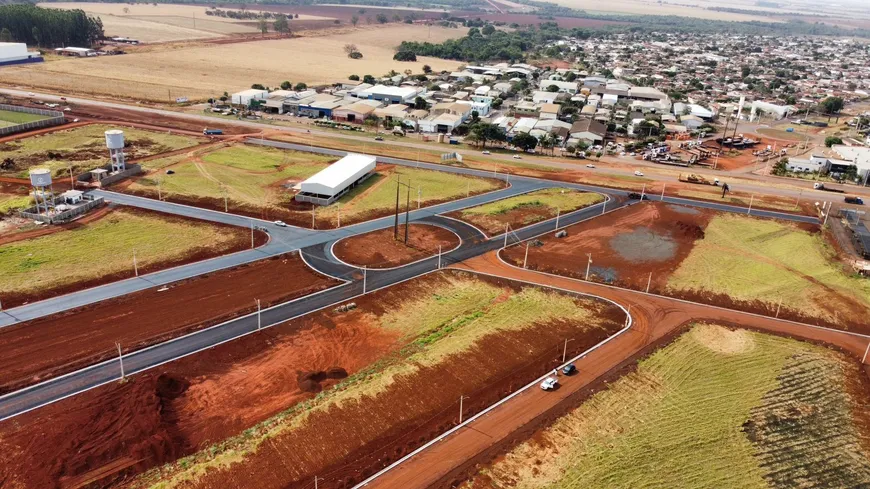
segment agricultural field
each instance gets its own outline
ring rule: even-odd
[[[567,227],[568,236],[560,240],[548,235],[539,238],[541,245],[529,248],[527,266],[532,269],[585,279],[588,265],[589,279],[621,286],[764,314],[870,333],[863,318],[870,307],[870,282],[849,275],[838,261],[834,250],[815,226],[684,206],[656,203],[646,203],[617,210],[595,219]],[[501,254],[510,263],[522,267],[525,246],[512,246]]]
[[[393,227],[383,229],[342,239],[335,244],[333,251],[336,257],[345,262],[357,266],[365,266],[369,268],[386,268],[399,266],[435,255],[440,251],[444,253],[449,252],[460,245],[460,238],[450,230],[427,224],[410,223],[408,227],[408,243],[404,242],[405,225],[400,225],[398,239],[395,239]]]
[[[565,188],[548,188],[450,213],[449,216],[465,221],[475,226],[491,236],[503,233],[508,225],[515,230],[542,221],[556,217],[560,213],[565,214],[603,201],[604,197],[600,194],[584,192]]]
[[[639,362],[638,367],[486,467],[460,486],[464,489],[489,488],[589,487],[676,488],[803,488],[860,487],[870,479],[870,455],[867,448],[867,385],[857,378],[864,375],[854,360],[837,351],[791,339],[699,323],[672,343]]]
[[[570,344],[569,355],[581,352],[622,328],[625,313],[612,304],[494,278],[444,270],[355,299],[358,308],[350,311],[322,310],[255,335],[250,335],[131,378],[129,382],[110,384],[0,424],[0,447],[7,463],[0,465],[0,478],[22,488],[44,488],[59,480],[64,486],[124,478],[125,487],[236,487],[255,478],[262,489],[280,488],[321,474],[323,487],[350,486],[388,461],[399,457],[458,422],[458,397],[467,395],[463,410],[467,417],[555,366],[560,358],[562,340],[568,336],[578,339]]]
[[[708,10],[704,7],[721,5],[714,3],[705,3],[701,6],[696,6],[680,4],[661,3],[651,0],[616,0],[603,4],[590,0],[552,0],[552,3],[566,7],[583,10],[593,14],[600,13],[646,15],[654,15],[663,16],[667,15],[725,21],[746,21],[773,22],[782,21],[770,17],[739,13],[723,12]],[[746,9],[757,9],[753,3],[751,8],[747,5]]]
[[[393,46],[403,40],[426,37],[428,27],[401,25],[375,28],[382,37],[374,36],[364,44],[344,34],[220,44],[200,44],[174,49],[155,49],[129,53],[123,56],[108,56],[85,59],[65,59],[28,66],[5,67],[0,76],[0,82],[79,93],[164,102],[183,96],[193,100],[204,100],[227,91],[232,93],[250,87],[252,83],[261,83],[267,86],[278,86],[282,81],[303,82],[310,85],[331,84],[352,74],[381,76],[392,70],[399,72],[409,69],[415,73],[422,73],[422,65],[429,64],[435,72],[456,70],[460,62],[419,56],[417,63],[393,61]],[[343,49],[348,40],[355,41],[364,58],[356,60],[348,58]],[[286,58],[288,52],[294,53],[294,63],[274,64],[265,61]],[[460,29],[443,29],[457,37],[464,35]],[[408,29],[417,29],[418,35],[409,37]],[[216,66],[220,67],[220,76],[216,76]]]
[[[71,224],[16,235],[13,241],[4,242],[0,247],[0,298],[5,308],[111,281],[134,276],[133,253],[135,253],[139,273],[146,273],[171,266],[203,259],[250,247],[248,230],[215,225],[134,209],[105,207]]]
[[[105,143],[105,131],[112,129],[124,130],[125,140],[128,144],[125,150],[128,162],[140,157],[191,147],[205,140],[197,137],[99,124],[93,124],[69,129],[63,129],[45,134],[18,139],[0,144],[0,148],[4,161],[9,160],[13,163],[11,168],[0,171],[0,175],[26,178],[29,168],[44,167],[51,169],[55,177],[68,177],[69,167],[76,174],[90,170],[108,163],[109,155]]]
[[[217,149],[207,149],[192,155],[174,156],[163,159],[146,161],[145,164],[163,170],[135,180],[125,188],[127,192],[152,197],[160,196],[166,200],[222,210],[226,208],[236,212],[272,220],[277,219],[307,227],[311,226],[311,205],[293,201],[293,186],[325,168],[336,158],[311,153],[290,151],[252,145],[239,144]],[[321,228],[333,228],[337,226],[340,211],[342,224],[348,224],[386,215],[395,205],[395,179],[410,180],[414,190],[411,197],[413,208],[417,207],[419,187],[419,206],[429,205],[489,191],[500,188],[500,182],[485,179],[427,170],[379,165],[375,174],[343,196],[336,204],[315,209],[316,227]],[[165,174],[169,168],[174,174]]]
[[[47,118],[41,115],[14,111],[0,110],[0,128],[13,126],[30,122],[33,122]]]

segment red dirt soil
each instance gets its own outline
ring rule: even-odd
[[[154,217],[170,221],[186,223],[194,222],[207,224],[224,234],[233,236],[233,240],[218,250],[203,247],[194,249],[184,257],[139,267],[138,272],[142,275],[190,263],[245,250],[251,248],[250,231],[245,229],[218,223],[204,221],[138,208],[124,207],[125,212]],[[133,271],[124,271],[91,279],[44,289],[37,292],[17,293],[3,292],[0,298],[4,307],[8,308],[57,296],[133,277]],[[85,216],[84,220],[78,220],[58,227],[64,230],[76,229],[112,214],[113,210],[120,206],[111,205],[103,210],[98,210],[93,217]],[[260,247],[268,241],[268,235],[260,231],[255,231],[255,246]],[[12,234],[13,242],[22,239],[16,234]]]
[[[313,272],[294,254],[268,259],[103,301],[76,309],[0,329],[0,357],[4,358],[4,367],[0,374],[0,395],[116,356],[115,342],[120,342],[125,352],[133,351],[255,311],[255,302],[258,298],[264,308],[325,289],[340,283]]]
[[[404,346],[409,340],[373,325],[372,319],[409,300],[431,294],[431,289],[445,279],[443,274],[434,274],[354,299],[359,308],[345,313],[327,309],[202,352],[129,379],[127,383],[113,383],[0,423],[0,480],[17,489],[67,487],[98,481],[98,487],[126,487],[132,474],[210,446],[302,401]],[[315,412],[302,429],[277,436],[229,473],[209,474],[196,485],[203,487],[247,487],[253,479],[261,487],[305,487],[314,473],[330,477],[324,488],[348,484],[412,449],[457,421],[459,393],[472,396],[465,404],[466,417],[555,365],[561,355],[562,339],[568,334],[579,338],[569,345],[569,354],[583,350],[620,328],[625,314],[613,306],[596,301],[605,327],[577,335],[576,325],[557,322],[486,340],[456,362],[443,362],[441,369],[426,368],[407,378],[401,377],[379,397],[333,407],[329,413]],[[509,294],[519,289],[518,283],[486,278]],[[430,402],[415,402],[422,396]]]
[[[460,242],[459,237],[451,231],[434,225],[411,223],[409,227],[409,241],[407,246],[404,242],[404,225],[399,225],[399,240],[394,240],[394,231],[391,227],[343,239],[335,244],[333,251],[340,260],[356,266],[365,266],[369,268],[388,268],[404,265],[437,254],[440,248],[442,252],[447,252],[459,246]]]

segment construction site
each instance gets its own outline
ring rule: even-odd
[[[445,161],[396,139],[377,145],[314,130],[222,122],[207,126],[164,113],[141,117],[132,110],[84,105],[74,112],[79,122],[22,133],[0,141],[15,161],[2,174],[0,198],[16,203],[0,225],[0,352],[7,361],[0,375],[0,486],[14,488],[213,488],[257,486],[265,488],[568,487],[777,487],[856,487],[870,479],[867,355],[870,282],[847,267],[846,241],[866,255],[866,225],[860,210],[836,210],[824,192],[740,178],[723,170],[778,156],[785,146],[756,136],[652,146],[640,159],[678,167],[646,175],[625,163],[590,165],[550,158],[471,154]],[[827,461],[818,450],[848,454]]]

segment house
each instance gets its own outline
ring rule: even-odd
[[[572,124],[570,131],[570,138],[573,139],[585,142],[590,145],[598,144],[604,141],[606,133],[606,126],[601,122],[590,119],[580,119]]]
[[[628,98],[638,101],[647,101],[652,102],[666,100],[670,100],[667,94],[659,90],[652,87],[631,87],[628,92]]]
[[[559,113],[561,109],[561,105],[549,103],[544,103],[546,104],[541,104],[539,111],[541,119],[557,119]]]
[[[518,117],[537,117],[539,114],[539,107],[537,103],[526,101],[522,101],[513,106],[514,114]]]
[[[546,103],[554,103],[558,99],[560,95],[559,93],[544,91],[535,91],[532,96],[532,101],[537,104]]]
[[[344,121],[354,123],[362,123],[365,119],[374,114],[378,107],[366,101],[359,101],[336,108],[332,112],[332,118],[337,121]]]
[[[442,133],[452,133],[453,130],[463,122],[461,116],[449,113],[442,113],[440,114],[434,114],[417,121],[417,126],[421,132]]]
[[[374,111],[374,115],[380,118],[391,122],[396,121],[404,121],[404,120],[408,114],[408,106],[401,104],[392,104],[388,106],[376,108]]]
[[[544,80],[540,82],[540,88],[545,91],[551,91],[550,87],[555,86],[558,90],[556,91],[563,93],[567,93],[572,95],[578,93],[578,83],[574,82],[570,82],[555,80]]]
[[[243,91],[231,94],[231,104],[238,105],[250,106],[253,101],[265,101],[269,94],[268,90],[262,89],[248,89]]]
[[[698,116],[690,115],[682,115],[679,122],[691,131],[699,129],[703,125],[707,123]]]
[[[823,173],[827,171],[829,166],[829,159],[826,157],[818,155],[812,155],[810,159],[794,158],[789,158],[785,168],[789,171],[799,173],[811,173],[816,172]]]
[[[472,105],[468,103],[454,102],[446,102],[433,105],[430,110],[430,113],[435,115],[448,114],[459,116],[462,122],[470,116],[472,111]]]

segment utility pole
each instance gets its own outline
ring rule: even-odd
[[[397,174],[396,201],[395,210],[394,233],[394,240],[398,241],[398,235],[399,213],[399,194],[400,188],[399,177]]]
[[[862,359],[862,363],[863,365],[865,361],[869,351],[870,353],[870,343],[868,343],[868,346],[866,350]]]
[[[563,348],[562,362],[563,364],[566,360],[567,350],[567,345],[569,341],[573,341],[575,339],[567,339],[566,337]]]
[[[665,193],[665,190],[666,184],[663,183],[662,192],[661,191],[661,196],[660,200],[663,201]]]
[[[75,187],[72,170],[71,165],[68,165],[68,166],[70,177],[71,190],[74,190],[75,188]]]
[[[754,195],[755,194],[751,195],[751,198],[747,213],[750,214],[751,214],[752,206],[754,199]]]
[[[255,246],[254,231],[253,221],[250,221],[251,235],[251,246],[252,250]]]
[[[557,231],[559,227],[560,212],[560,208],[557,208],[557,213],[555,227]]]
[[[592,261],[592,257],[591,253],[587,253],[588,259],[585,277],[585,280],[588,281],[589,279],[589,274]]]
[[[506,224],[505,234],[504,245],[503,247],[506,248],[507,246],[508,236],[509,228],[509,224]]]
[[[136,277],[138,277],[138,267],[136,254],[136,250],[134,248],[133,251],[133,256],[134,272]]]
[[[121,380],[125,380],[125,374],[123,360],[123,356],[121,346],[119,342],[116,342],[116,346],[119,354],[119,359],[121,375]]]
[[[417,209],[419,210],[421,207],[421,186],[418,185],[418,204]]]
[[[832,202],[830,202],[828,206],[828,209],[826,213],[825,214],[825,218],[823,222],[823,227],[827,227],[826,226],[827,221],[832,209]]]
[[[462,424],[463,418],[463,403],[464,399],[469,398],[466,396],[461,396],[460,399],[459,418],[459,424]]]
[[[646,289],[646,293],[649,293],[650,286],[651,284],[652,272],[650,272],[648,282]]]
[[[439,245],[438,260],[437,268],[440,269],[441,267],[442,246],[443,245]]]
[[[775,318],[778,318],[780,311],[782,303],[783,298],[781,297],[780,297],[775,316]]]
[[[316,476],[315,475],[314,482],[314,489],[318,489],[318,481],[321,480],[325,480],[324,478],[320,478]]]
[[[605,212],[606,206],[607,201],[605,200],[602,206],[602,216]]]
[[[367,286],[367,267],[363,265],[363,294],[367,293],[366,292]]]
[[[530,241],[527,241],[524,258],[523,265],[523,269],[526,269],[527,267],[527,261],[529,249]]]
[[[405,225],[404,236],[404,242],[407,246],[408,241],[409,227],[410,198],[410,192],[411,190],[410,181],[408,186],[407,186],[406,207]]]
[[[641,196],[641,202],[643,201],[645,194],[645,184],[643,184]]]

